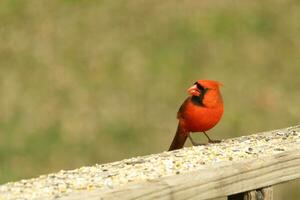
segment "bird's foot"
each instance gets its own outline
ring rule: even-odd
[[[207,142],[212,143],[220,143],[222,141],[220,140],[215,140],[209,139],[209,141]]]

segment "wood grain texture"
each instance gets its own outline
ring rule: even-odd
[[[283,152],[263,155],[263,152],[255,158],[249,158],[235,162],[231,161],[221,162],[192,172],[167,177],[163,177],[159,179],[126,185],[116,189],[108,190],[101,190],[88,193],[78,193],[62,199],[67,200],[88,199],[92,200],[101,199],[177,199],[209,199],[226,196],[238,193],[254,190],[258,188],[262,188],[267,187],[267,189],[262,190],[265,199],[272,200],[272,190],[268,186],[277,184],[300,178],[300,146],[299,141],[295,141],[295,143],[287,144],[287,150]],[[253,193],[249,193],[248,199],[253,199]]]
[[[36,178],[0,185],[0,199],[10,200],[15,199],[50,199],[73,200],[86,199],[90,200],[109,199],[135,200],[140,199],[176,199],[180,200],[197,199],[209,199],[233,195],[257,190],[265,199],[272,199],[271,190],[267,187],[277,184],[300,178],[300,125],[288,128],[255,134],[224,140],[220,143],[181,149],[174,151],[127,159],[111,163],[79,168],[41,176]],[[254,196],[250,193],[249,199]]]
[[[245,193],[240,193],[228,196],[228,200],[273,200],[273,188],[271,187],[265,187],[267,188],[258,189],[250,191],[244,192]]]
[[[264,200],[273,200],[273,187],[267,187],[265,188],[264,188],[261,190],[264,198]]]
[[[137,184],[129,184],[126,186],[113,190],[106,190],[75,194],[62,199],[70,200],[73,199],[88,199],[92,200],[101,199],[169,199],[209,199],[252,190],[300,178],[300,149],[287,152],[274,156],[258,160],[252,160],[236,163],[232,163],[232,165],[222,166],[217,165],[210,168],[197,171],[186,174],[163,178],[158,180],[154,180]]]

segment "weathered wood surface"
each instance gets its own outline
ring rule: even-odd
[[[176,151],[128,159],[122,161],[67,171],[63,171],[56,174],[45,175],[35,179],[24,180],[16,183],[10,183],[0,186],[0,199],[12,199],[20,197],[31,199],[56,199],[71,200],[88,199],[92,200],[105,199],[207,199],[216,198],[267,187],[276,184],[300,178],[300,125],[289,128],[250,135],[232,139],[228,139],[219,144],[212,144],[204,146],[186,148]]]
[[[262,190],[261,189],[262,193],[264,200],[273,200],[273,187],[268,187],[264,188]]]
[[[269,186],[271,187],[261,188],[263,189],[258,189],[242,193],[235,194],[228,197],[228,200],[273,200],[273,187]]]

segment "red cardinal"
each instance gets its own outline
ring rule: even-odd
[[[177,114],[177,117],[179,120],[177,131],[172,143],[169,149],[169,151],[182,148],[188,136],[191,141],[193,145],[200,145],[194,142],[190,134],[192,132],[203,132],[206,136],[210,143],[221,142],[219,141],[210,139],[205,132],[211,129],[218,123],[222,116],[223,112],[223,103],[221,94],[219,88],[222,84],[216,81],[210,80],[199,80],[187,90],[190,95],[184,102],[181,106]]]

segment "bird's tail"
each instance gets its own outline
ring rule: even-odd
[[[182,128],[180,124],[178,124],[178,127],[174,138],[172,142],[171,146],[170,146],[168,151],[170,151],[182,148],[183,147],[188,135],[187,134]]]

